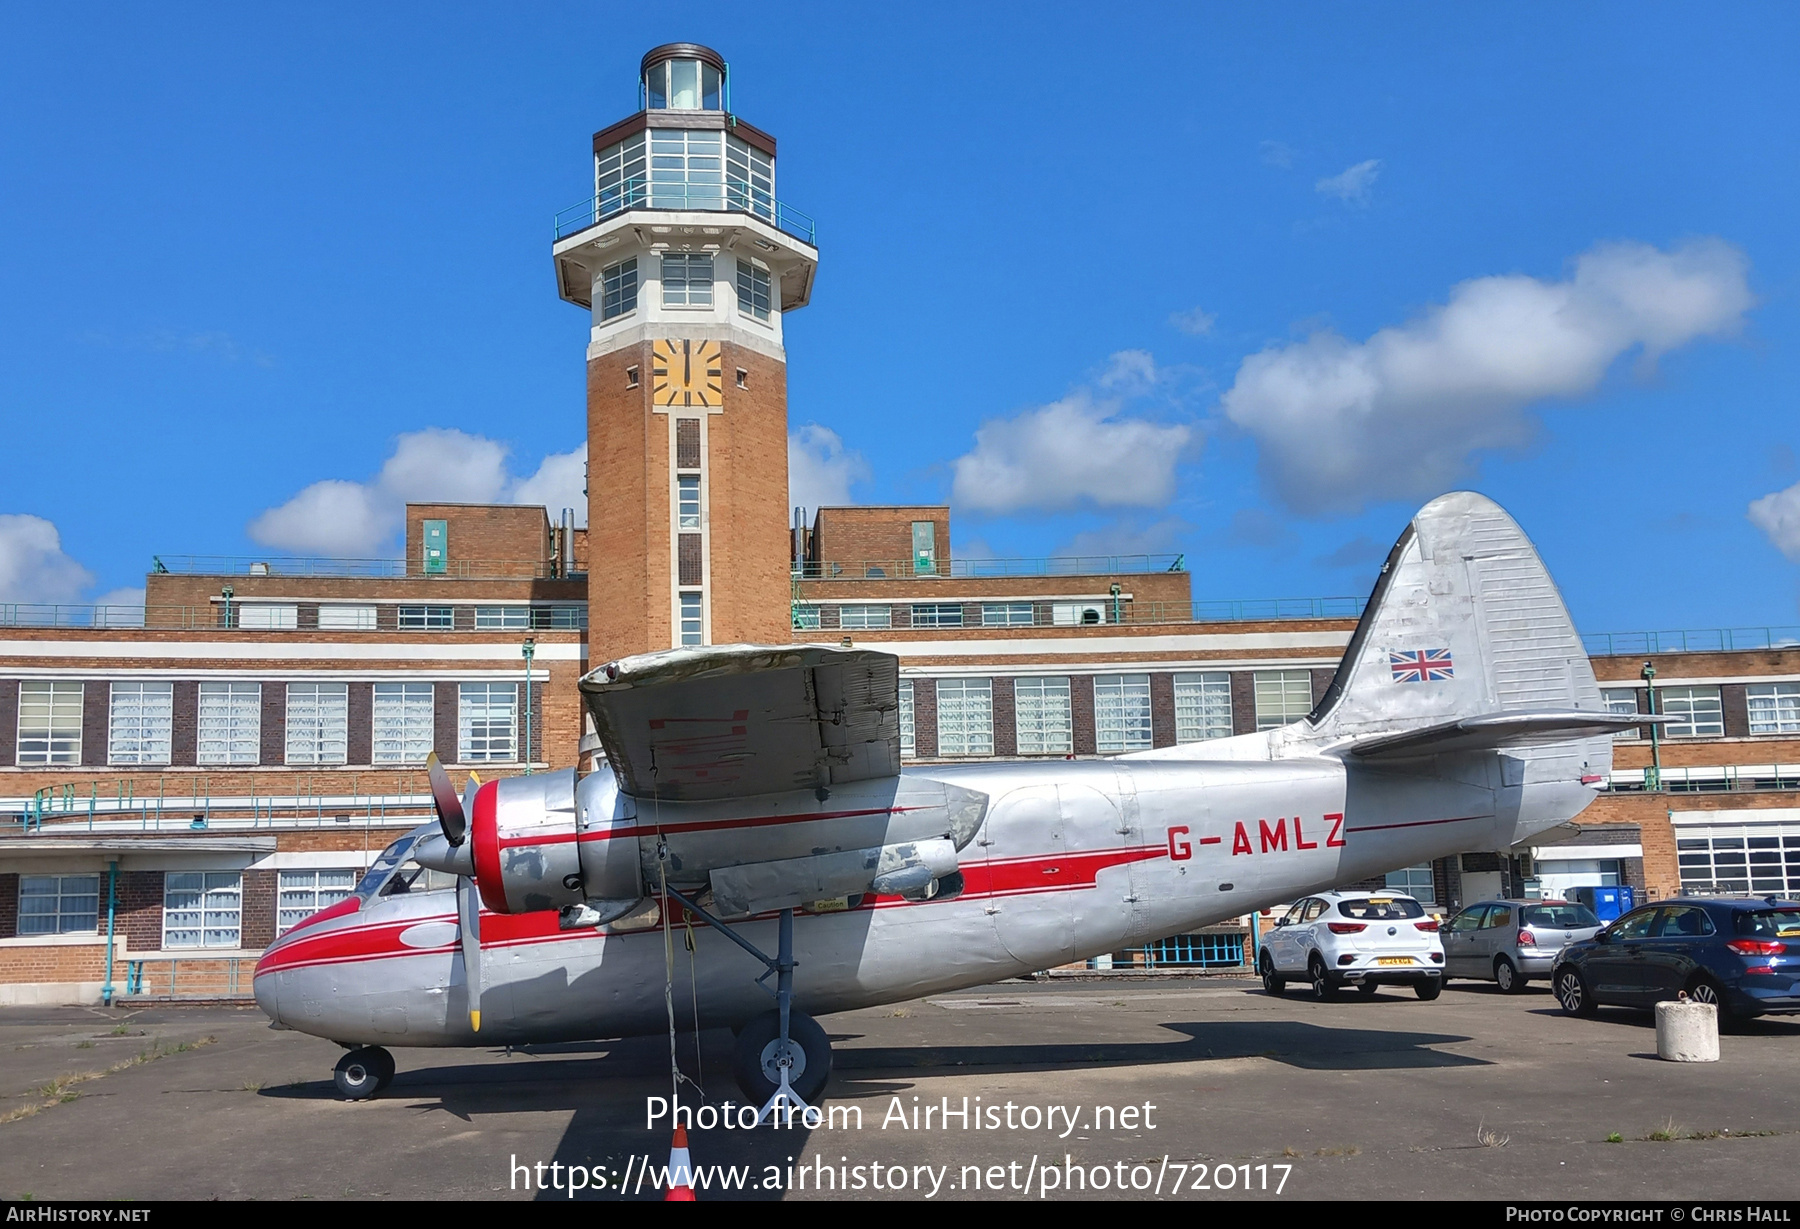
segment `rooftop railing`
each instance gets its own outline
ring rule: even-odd
[[[971,629],[1002,632],[1018,628],[1047,627],[1162,626],[1214,622],[1337,620],[1350,621],[1359,617],[1365,598],[1309,598],[1187,602],[1147,602],[1097,597],[1076,602],[1022,598],[983,601],[898,601],[893,603],[844,605],[827,602],[801,602],[794,606],[794,631],[797,639],[814,639],[821,633],[839,632],[854,635],[869,631]],[[886,612],[887,623],[880,622],[881,612]]]
[[[187,555],[154,555],[152,573],[208,576],[397,579],[582,579],[586,573],[574,572],[559,574],[557,563],[544,560],[447,560],[442,571],[426,572],[418,562],[392,558],[262,557]]]
[[[1604,656],[1737,651],[1765,649],[1800,648],[1800,625],[1760,627],[1588,634],[1582,637],[1584,646],[1591,656]]]
[[[913,559],[849,561],[802,561],[794,566],[794,576],[801,580],[906,580],[952,578],[979,578],[1140,574],[1184,571],[1184,554],[1091,555],[1030,558],[958,558],[925,562]]]
[[[340,622],[321,625],[315,617],[301,624],[298,607],[312,605],[290,599],[276,604],[252,599],[201,605],[153,606],[0,603],[0,628],[195,630],[277,632],[358,631],[395,633],[436,632],[495,635],[537,630],[581,630],[587,628],[587,609],[581,605],[499,607],[504,615],[485,618],[478,613],[464,623],[455,618],[457,610],[476,606],[465,602],[460,607],[429,605],[421,598],[416,616],[403,617],[401,603],[378,608],[373,619],[357,623]],[[291,618],[285,621],[270,618],[265,613],[272,604],[290,610]]]
[[[640,209],[706,212],[737,212],[759,218],[812,246],[816,246],[816,223],[808,215],[750,185],[739,183],[658,182],[633,178],[605,188],[595,196],[555,213],[553,221],[554,240],[559,240],[622,213]]]

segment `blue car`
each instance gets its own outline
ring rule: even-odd
[[[1800,1013],[1800,903],[1771,897],[1763,899],[1677,899],[1636,908],[1587,940],[1570,945],[1561,953],[1552,974],[1553,993],[1566,1014],[1590,1017],[1601,1004],[1647,1009],[1684,991],[1693,999],[1716,1004],[1723,1024],[1772,1013]]]

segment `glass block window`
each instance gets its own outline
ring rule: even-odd
[[[963,608],[961,604],[949,603],[936,603],[934,604],[912,604],[911,609],[911,622],[913,627],[963,627]]]
[[[1385,886],[1390,889],[1413,897],[1422,903],[1435,904],[1435,888],[1431,865],[1426,862],[1386,873]]]
[[[1178,673],[1174,675],[1173,684],[1177,743],[1182,744],[1229,737],[1233,731],[1229,674],[1222,672]]]
[[[663,305],[675,307],[710,307],[713,303],[714,259],[711,253],[664,253],[660,259]]]
[[[253,765],[260,762],[260,731],[261,685],[253,682],[201,682],[198,688],[197,762],[203,765]]]
[[[633,257],[604,267],[602,271],[600,303],[602,321],[610,320],[633,312],[637,303],[638,281],[637,257]]]
[[[1032,626],[1034,622],[1034,606],[1030,601],[1016,603],[984,603],[982,607],[982,625],[1007,627],[1024,626]]]
[[[1660,687],[1656,691],[1656,709],[1673,719],[1661,728],[1666,737],[1722,737],[1724,732],[1720,691],[1717,686]]]
[[[881,605],[840,606],[840,626],[847,629],[886,629],[891,627],[892,619],[892,610],[890,606]]]
[[[168,765],[171,761],[172,699],[173,686],[170,682],[113,682],[110,691],[108,764]]]
[[[347,684],[326,682],[292,683],[287,686],[286,733],[286,763],[308,765],[343,764],[347,761]]]
[[[1065,677],[1015,678],[1014,683],[1017,752],[1022,755],[1069,754],[1073,752],[1072,715],[1069,678]]]
[[[698,646],[704,643],[704,612],[703,595],[698,592],[682,592],[679,596],[679,643],[683,646]]]
[[[314,913],[346,899],[353,891],[360,873],[353,869],[283,870],[279,872],[277,926],[277,934],[284,933]]]
[[[772,299],[772,282],[768,270],[751,260],[739,257],[736,262],[736,284],[738,308],[741,314],[765,321],[770,318]]]
[[[25,681],[20,684],[16,762],[20,765],[76,765],[80,764],[83,697],[83,684],[78,682]]]
[[[399,628],[405,630],[449,630],[454,628],[454,608],[447,606],[402,605],[398,608],[397,623]]]
[[[701,528],[701,478],[697,475],[684,475],[677,478],[677,520],[679,530],[698,532]]]
[[[938,753],[943,756],[981,756],[994,754],[991,683],[988,678],[974,679],[939,679],[936,684],[938,717]]]
[[[100,875],[21,875],[19,882],[19,911],[17,929],[20,936],[97,932]]]
[[[914,708],[914,682],[908,679],[900,681],[898,689],[899,711],[898,715],[901,750],[902,757],[912,757],[916,755],[916,742]]]
[[[1629,688],[1602,689],[1602,698],[1607,712],[1612,714],[1631,715],[1639,712],[1637,690]],[[1638,728],[1635,727],[1615,733],[1613,741],[1636,741],[1639,737]]]
[[[318,627],[322,630],[374,630],[377,626],[377,608],[372,605],[331,604],[321,604],[318,614]]]
[[[1096,747],[1099,752],[1122,752],[1151,749],[1152,745],[1150,699],[1150,682],[1148,674],[1098,676],[1094,679]]]
[[[201,948],[238,948],[241,943],[241,875],[237,872],[170,872],[165,875],[165,890],[162,945],[164,949]]]
[[[423,763],[434,746],[434,684],[427,682],[396,682],[374,684],[372,723],[372,762],[378,764],[400,764]]]
[[[518,686],[512,683],[462,683],[459,687],[458,758],[461,763],[512,762],[518,760],[517,745]]]
[[[1254,688],[1257,730],[1262,731],[1282,727],[1304,718],[1313,708],[1310,672],[1305,670],[1259,671],[1254,674]]]
[[[1800,734],[1800,681],[1749,685],[1746,689],[1750,734]]]
[[[475,627],[479,630],[528,630],[534,626],[532,608],[524,605],[477,606],[475,616]]]

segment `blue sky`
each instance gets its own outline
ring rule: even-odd
[[[0,23],[0,402],[11,464],[0,502],[0,600],[86,600],[139,584],[152,553],[261,554],[280,535],[263,516],[323,480],[381,499],[408,493],[541,499],[568,488],[567,455],[582,446],[584,313],[557,300],[549,260],[550,216],[588,194],[590,134],[634,109],[637,59],[653,43],[692,38],[731,61],[735,110],[780,138],[778,195],[818,219],[821,268],[811,306],[787,319],[791,417],[808,489],[874,502],[953,502],[958,551],[1034,556],[1084,550],[1184,551],[1201,599],[1358,594],[1411,510],[1435,492],[1467,484],[1502,501],[1539,543],[1583,631],[1800,623],[1800,101],[1792,67],[1800,16],[1791,6],[1538,6],[1480,13],[1422,5],[913,7],[861,12],[827,5],[663,7],[540,5],[7,7]]]

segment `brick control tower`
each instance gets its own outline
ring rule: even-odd
[[[638,112],[594,135],[594,198],[558,215],[553,253],[560,296],[592,312],[588,362],[588,431],[590,662],[675,646],[739,642],[783,643],[790,638],[790,543],[787,526],[787,417],[782,315],[808,303],[817,261],[813,223],[776,199],[776,140],[731,113],[729,68],[716,51],[680,42],[655,48],[641,60]]]

